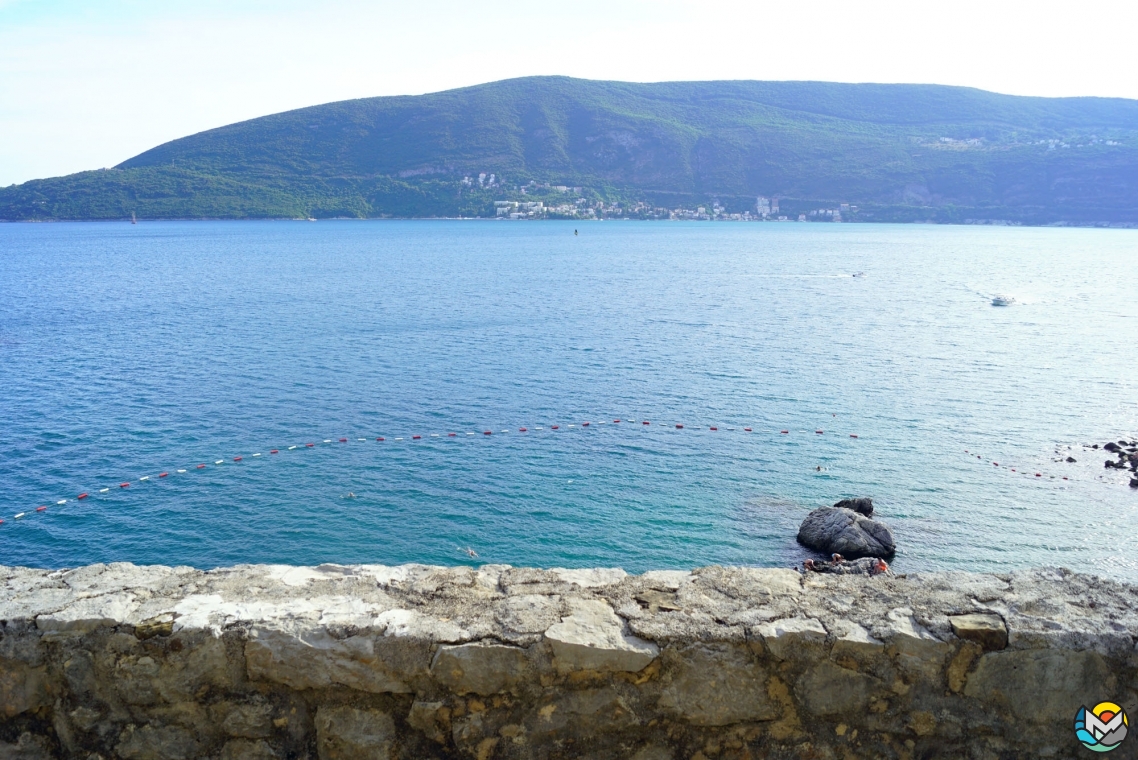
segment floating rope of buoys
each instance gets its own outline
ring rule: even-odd
[[[983,456],[978,454],[974,454],[968,450],[964,450],[964,453],[968,454],[970,459],[974,456],[979,460],[988,462],[998,469],[1002,469],[1010,473],[1021,474],[1025,477],[1046,478],[1053,480],[1060,479],[1067,482],[1071,479],[1067,476],[1046,475],[1042,472],[1025,470],[1021,473],[1019,468],[1003,465],[994,460],[985,460]]]
[[[722,427],[718,424],[705,427],[699,426],[688,426],[682,423],[674,423],[674,429],[679,431],[691,430],[691,435],[698,435],[700,430],[733,432],[739,430],[748,433],[754,433],[754,427]],[[573,429],[579,427],[584,431],[595,430],[607,423],[606,419],[574,423],[549,425],[548,430],[559,431],[563,428]],[[155,476],[149,475],[140,476],[136,481],[141,486],[153,478],[164,479],[170,477],[171,471],[162,471]],[[426,433],[409,436],[410,440],[421,441],[426,437],[433,438],[441,438],[444,434],[436,433]],[[542,426],[523,426],[515,429],[520,433],[538,432],[548,429]],[[261,452],[231,457],[232,462],[243,462],[244,458],[261,457]],[[314,448],[318,445],[313,442],[286,447],[289,452],[300,448]],[[348,443],[351,439],[345,436],[334,439],[319,439],[326,443],[340,442]],[[638,421],[630,418],[612,418],[612,425],[624,422],[634,424]],[[88,499],[92,493],[85,491],[74,498],[80,501]],[[1034,472],[1034,477],[1056,479],[1055,475],[1047,476],[1041,472]],[[128,489],[133,484],[127,480],[119,484],[119,489]],[[109,486],[97,490],[98,494],[105,494],[111,491]],[[444,435],[449,439],[458,437],[458,432],[449,432]],[[209,466],[203,462],[193,467],[199,470],[205,469]],[[49,511],[47,506],[35,508],[32,512]],[[54,502],[60,506],[68,504],[68,498]],[[859,439],[859,434],[849,432],[848,439]],[[493,435],[493,429],[487,429],[481,432],[485,436]],[[789,429],[780,429],[779,434],[788,435],[793,431]],[[214,460],[216,467],[225,464],[225,459]],[[21,512],[15,519],[21,519],[27,516],[30,512]],[[269,453],[275,455],[281,453],[280,449],[272,448]],[[185,475],[187,469],[178,469],[172,472]],[[650,420],[639,421],[642,426],[650,426]],[[824,433],[824,429],[817,429],[813,432],[820,436]],[[381,442],[388,440],[383,436],[379,436],[374,439]],[[404,441],[405,437],[395,437],[393,441],[400,442]],[[476,436],[477,432],[466,432],[465,436]],[[501,429],[501,434],[509,433],[512,429]],[[1017,474],[1017,468],[1003,468]],[[358,437],[356,441],[365,442],[368,438]],[[1002,467],[998,462],[991,461],[996,468]],[[1031,477],[1032,473],[1024,471],[1023,476]],[[982,455],[976,454],[976,459],[983,460]],[[965,450],[966,455],[973,456],[969,450]],[[1068,481],[1069,477],[1063,476],[1061,480]],[[794,432],[807,433],[808,429]]]

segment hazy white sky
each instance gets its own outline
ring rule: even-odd
[[[1007,93],[1050,96],[1093,95],[1138,98],[1134,35],[1138,13],[1135,0],[1084,0],[1077,2],[979,0],[813,0],[809,2],[646,0],[579,0],[514,2],[435,0],[298,2],[291,0],[0,0],[0,185],[112,165],[166,140],[260,115],[347,98],[429,92],[517,76],[544,74],[637,81],[720,79],[808,79],[857,82],[921,82],[971,86]]]

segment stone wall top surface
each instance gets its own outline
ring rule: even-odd
[[[632,576],[619,569],[539,569],[492,565],[465,567],[350,565],[244,565],[213,570],[114,563],[59,570],[0,567],[0,622],[33,626],[45,637],[65,637],[115,625],[221,633],[240,628],[255,637],[281,631],[293,638],[345,630],[443,645],[482,641],[526,645],[545,638],[568,660],[590,656],[586,650],[599,642],[612,661],[588,663],[590,667],[611,667],[653,656],[652,646],[686,641],[735,642],[758,636],[775,637],[785,630],[840,640],[887,641],[895,638],[952,641],[971,625],[961,614],[997,615],[1005,624],[1008,649],[1056,648],[1093,650],[1112,657],[1132,652],[1138,627],[1138,587],[1064,569],[1044,568],[997,575],[948,572],[878,577],[806,575],[787,569],[705,567],[690,571],[652,571]]]

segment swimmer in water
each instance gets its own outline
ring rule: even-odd
[[[456,551],[462,552],[467,554],[471,559],[480,557],[472,548],[468,547],[464,549],[460,547],[456,547]]]
[[[574,231],[574,235],[577,236],[578,234],[578,230],[575,229]]]
[[[354,493],[354,492],[350,492],[343,498],[349,498],[353,499],[357,497]]]

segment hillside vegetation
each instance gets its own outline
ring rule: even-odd
[[[756,195],[780,197],[784,215],[845,203],[857,208],[844,218],[863,220],[1005,220],[1024,223],[1138,223],[1138,101],[1094,98],[1028,98],[945,86],[733,81],[641,84],[535,76],[420,96],[368,98],[305,108],[222,127],[160,145],[109,169],[33,181],[0,190],[0,220],[159,218],[204,218],[494,216],[494,201],[530,198],[592,206],[692,207],[718,201],[726,210],[753,211]],[[557,192],[556,185],[581,189]]]

